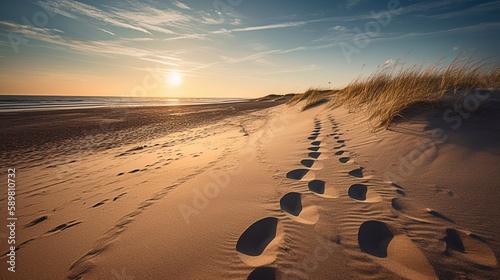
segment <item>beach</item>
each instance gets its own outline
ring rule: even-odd
[[[494,279],[500,276],[496,257],[500,254],[499,191],[497,168],[500,162],[498,124],[491,121],[497,114],[497,103],[480,115],[473,115],[456,129],[437,113],[417,117],[413,120],[398,123],[390,130],[374,133],[362,113],[353,113],[342,107],[328,108],[324,104],[302,111],[302,104],[291,106],[278,102],[251,102],[244,103],[172,107],[130,108],[123,110],[98,109],[41,111],[30,114],[3,114],[2,144],[2,177],[10,167],[16,169],[16,272],[7,275],[8,247],[2,244],[3,278],[8,279],[467,279]],[[2,192],[1,201],[6,202],[6,192]],[[6,221],[6,212],[2,211],[2,220]]]

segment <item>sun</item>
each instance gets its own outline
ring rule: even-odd
[[[166,81],[168,85],[173,86],[179,86],[182,82],[182,77],[178,71],[174,70],[168,73]]]

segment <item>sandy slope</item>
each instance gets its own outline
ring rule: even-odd
[[[193,129],[144,143],[145,147],[130,146],[88,156],[76,163],[67,158],[33,179],[33,187],[24,193],[23,210],[31,214],[24,219],[33,224],[22,229],[22,238],[26,242],[19,251],[19,263],[32,264],[21,268],[13,279],[28,279],[35,274],[40,279],[229,279],[440,279],[492,279],[500,277],[496,256],[500,255],[499,192],[499,127],[488,114],[495,114],[493,109],[480,116],[472,116],[458,129],[452,129],[439,114],[421,117],[398,125],[391,131],[372,133],[363,116],[341,108],[326,110],[322,105],[300,113],[300,106],[288,107],[284,105],[220,121],[207,127]]]

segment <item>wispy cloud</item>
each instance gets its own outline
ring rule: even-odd
[[[254,26],[250,27],[236,28],[228,30],[227,29],[223,29],[213,32],[215,34],[225,34],[235,32],[241,32],[256,31],[274,29],[293,27],[296,27],[305,25],[307,23],[304,21],[301,21],[297,22],[291,22],[274,24],[261,26]]]
[[[173,4],[179,8],[187,10],[191,10],[191,8],[186,4],[182,2],[178,1],[174,1]]]
[[[39,4],[54,12],[75,20],[82,21],[92,20],[93,22],[97,21],[106,24],[137,31],[152,35],[152,31],[167,34],[178,34],[171,28],[180,28],[191,27],[195,19],[191,16],[179,10],[171,9],[167,7],[158,8],[148,4],[137,2],[125,1],[126,9],[115,7],[103,6],[103,9],[77,1],[63,0],[45,0]],[[182,2],[174,2],[175,7],[186,10],[190,8]]]
[[[489,13],[493,12],[494,11],[500,11],[500,1],[493,1],[495,2],[483,3],[475,6],[460,10],[451,12],[448,12],[440,14],[429,16],[430,18],[439,19],[461,18],[466,17],[473,16],[477,16],[478,14]]]
[[[452,50],[453,48],[453,51],[457,51],[461,48],[460,47],[458,44],[457,46],[453,46]]]
[[[232,58],[225,56],[220,56],[226,64],[227,63],[240,63],[255,60],[260,59],[266,56],[273,54],[279,53],[282,50],[267,50],[269,51],[265,51],[256,53],[239,58]]]
[[[128,23],[127,22],[117,18],[112,14],[99,9],[91,5],[76,1],[62,0],[55,0],[51,1],[40,2],[42,6],[54,12],[67,17],[77,20],[81,20],[82,16],[90,18],[104,22],[115,26],[138,31],[149,34],[152,34],[142,27],[133,25]]]
[[[99,55],[104,56],[108,56],[117,58],[123,56],[149,61],[153,60],[174,63],[182,61],[178,56],[180,50],[174,51],[157,50],[129,45],[126,40],[102,41],[98,41],[78,39],[62,36],[52,29],[46,28],[42,28],[14,23],[4,21],[0,21],[0,27],[10,32],[21,35],[30,40],[38,40],[49,44],[48,47],[52,46],[53,48],[62,47],[66,48],[86,54],[94,56]],[[36,43],[30,42],[31,46]]]
[[[101,28],[96,28],[100,30],[101,30],[101,31],[114,36],[116,35],[112,32]]]
[[[359,4],[365,0],[348,0],[346,4],[346,7],[349,9],[351,9],[355,7],[356,6],[361,5]]]

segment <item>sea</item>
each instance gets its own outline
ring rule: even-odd
[[[192,105],[215,104],[241,102],[247,102],[249,99],[231,98],[178,98],[144,97],[121,97],[89,96],[40,96],[18,95],[0,95],[0,112],[28,111],[39,110],[51,110],[74,109],[90,108],[109,107],[128,107],[151,106],[169,106]]]

